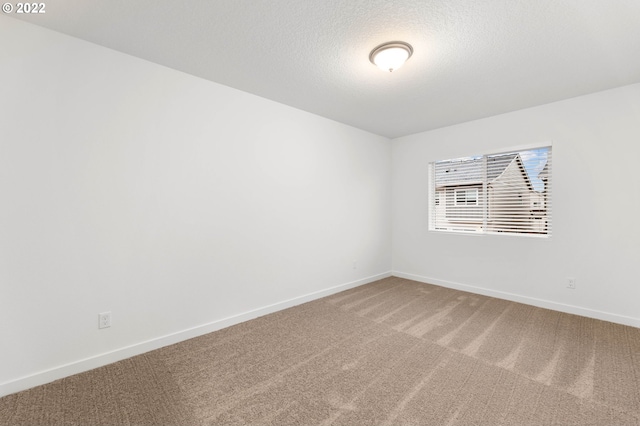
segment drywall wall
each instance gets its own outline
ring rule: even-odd
[[[0,395],[6,394],[353,286],[387,276],[390,270],[390,140],[323,118],[0,15],[0,300]],[[112,312],[112,327],[98,331],[98,312]]]
[[[626,324],[640,326],[640,289],[638,277],[638,260],[640,256],[640,229],[637,225],[640,208],[638,162],[640,155],[640,84],[607,91],[392,140],[392,240],[393,274],[400,276]],[[548,239],[492,235],[463,235],[428,231],[428,163],[435,160],[502,151],[511,147],[552,144],[553,150],[553,236]],[[566,288],[566,277],[576,277],[576,290]]]

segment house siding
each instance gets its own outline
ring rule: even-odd
[[[517,160],[513,160],[510,164],[499,177],[492,182],[488,184],[488,208],[487,231],[496,232],[522,232],[523,228],[529,231],[533,226],[533,220],[531,216],[531,195],[532,191],[526,179],[520,164]]]

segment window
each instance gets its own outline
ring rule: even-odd
[[[502,234],[534,235],[551,236],[551,147],[542,147],[533,149],[437,161],[430,164],[430,185],[429,226],[430,230]]]
[[[475,188],[471,189],[455,189],[455,206],[462,205],[477,205],[478,197],[478,189]]]

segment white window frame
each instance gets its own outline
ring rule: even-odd
[[[549,239],[552,235],[552,170],[553,146],[549,143],[523,146],[482,154],[429,162],[428,210],[428,228],[429,232],[485,235],[520,236]],[[453,174],[447,174],[445,179],[443,172],[458,172],[460,161],[471,161],[473,158],[482,162],[482,196],[479,192],[479,188],[465,188],[463,184],[452,183],[449,179]],[[466,223],[461,223],[460,219],[448,214],[448,208],[463,208],[466,207],[480,207],[482,211],[482,219],[478,221],[469,217]],[[493,189],[492,184],[504,185],[510,177],[519,181],[521,188],[528,188],[525,192],[506,189]],[[498,180],[495,175],[497,164],[501,162],[501,157],[506,158],[514,154],[518,154],[519,159],[515,159],[502,170],[504,176]],[[540,168],[545,163],[546,174],[539,174],[543,169],[532,169],[532,156],[538,156]],[[436,203],[437,194],[442,191],[445,195],[449,191],[453,192],[453,203],[448,196]],[[475,203],[469,203],[469,197],[467,191],[475,191]],[[442,178],[437,186],[436,179],[436,169],[439,165],[448,169],[439,169],[438,175]],[[479,170],[479,166],[475,166],[474,170]],[[531,206],[527,210],[523,205]],[[518,169],[524,171],[519,174]],[[542,199],[536,201],[537,196]]]

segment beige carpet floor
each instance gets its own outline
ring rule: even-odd
[[[0,399],[0,425],[103,425],[110,424],[201,425],[207,424],[310,425],[640,425],[640,329],[562,313],[397,278],[388,278],[139,356]]]

